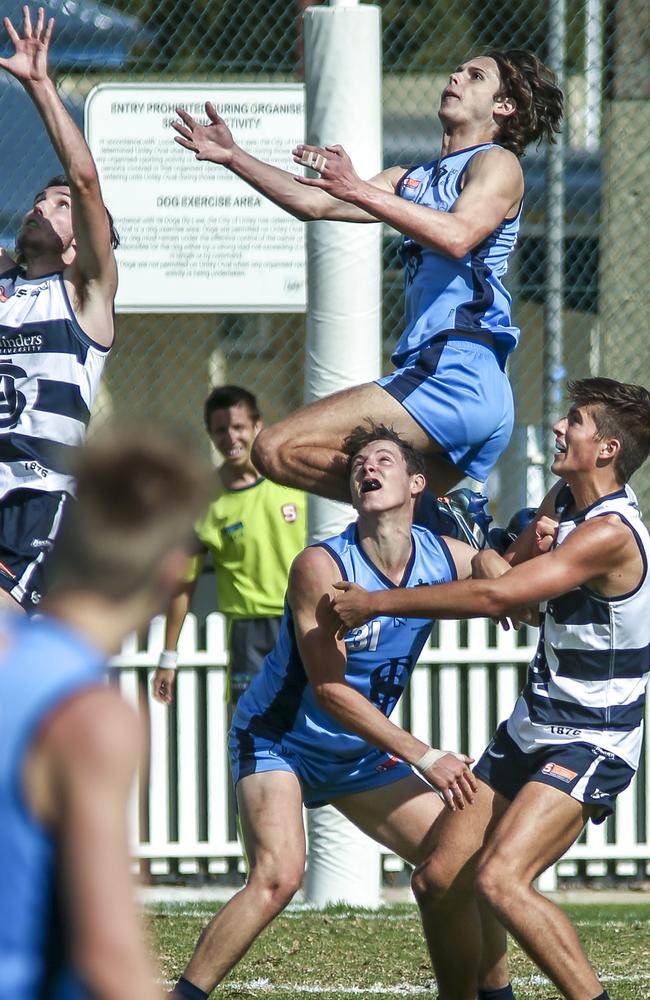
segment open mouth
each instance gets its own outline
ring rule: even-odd
[[[361,493],[364,494],[381,489],[381,483],[377,479],[369,478],[368,479],[364,479],[361,485]]]

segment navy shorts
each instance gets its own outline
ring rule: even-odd
[[[378,384],[393,396],[425,431],[429,437],[443,448],[445,456],[466,475],[483,483],[509,443],[514,421],[514,405],[510,384],[496,353],[490,346],[459,334],[447,334],[435,339],[430,346],[411,358],[405,366],[378,380]]]
[[[261,671],[266,656],[274,647],[280,632],[281,617],[267,617],[263,618],[239,619],[229,619],[228,636],[229,657],[227,678],[228,682],[227,700],[234,706],[243,692],[247,689],[254,677]]]
[[[546,745],[531,753],[524,753],[507,733],[507,722],[502,722],[492,740],[474,768],[474,774],[511,802],[524,785],[531,781],[547,784],[564,792],[580,802],[597,808],[599,812],[591,818],[594,823],[600,823],[613,811],[616,798],[630,783],[635,773],[633,768],[617,756],[592,744],[581,742],[566,744]]]
[[[229,735],[229,753],[231,770],[234,783],[253,773],[283,771],[295,774],[301,782],[305,807],[312,808],[322,806],[342,796],[359,793],[395,782],[413,774],[411,768],[397,757],[375,748],[370,748],[368,753],[360,757],[333,759],[320,752],[316,741],[311,749],[288,734],[279,742],[274,742],[233,725]]]
[[[65,503],[70,495],[64,492],[48,492],[25,489],[11,491],[0,503],[0,586],[8,593],[27,611],[33,610],[45,592],[44,564],[60,524]]]

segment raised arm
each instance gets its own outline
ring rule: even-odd
[[[468,166],[463,190],[450,213],[406,201],[394,192],[401,174],[394,176],[393,190],[359,179],[346,152],[341,146],[319,147],[302,145],[293,152],[298,163],[308,154],[318,158],[313,164],[320,174],[320,179],[300,178],[297,182],[313,190],[321,190],[366,212],[422,244],[451,257],[460,259],[477,246],[506,219],[515,215],[523,196],[523,176],[519,162],[512,152],[496,147],[475,155]]]
[[[288,598],[294,617],[297,641],[302,661],[321,708],[348,729],[379,748],[415,766],[431,748],[408,732],[394,724],[365,697],[346,682],[346,644],[333,634],[329,612],[331,588],[340,575],[336,565],[324,548],[305,549],[294,561],[289,578]],[[452,809],[472,800],[473,787],[468,781],[467,765],[472,758],[447,752],[424,771],[427,780],[442,793],[446,805]],[[466,798],[457,802],[447,794],[457,780]]]
[[[602,516],[579,525],[558,548],[537,557],[532,565],[529,561],[515,566],[496,579],[467,580],[449,584],[376,592],[369,592],[343,581],[334,585],[340,593],[333,600],[334,610],[346,628],[358,626],[378,615],[393,615],[407,617],[463,618],[478,617],[502,618],[522,607],[537,605],[587,583],[593,588],[615,595],[634,589],[641,574],[641,559],[632,533],[616,516]]]
[[[175,142],[194,153],[197,160],[205,160],[224,166],[281,208],[302,221],[322,219],[363,223],[378,222],[376,217],[360,208],[315,188],[310,189],[300,184],[296,175],[255,158],[235,143],[231,132],[212,104],[207,101],[205,108],[210,125],[201,124],[182,108],[176,109],[181,121],[171,123],[177,134]],[[405,170],[397,166],[372,178],[367,183],[387,192],[392,192]]]
[[[0,65],[22,84],[40,114],[56,154],[62,164],[70,187],[73,229],[76,245],[76,256],[72,271],[72,281],[79,284],[80,295],[83,300],[88,286],[92,286],[111,307],[117,284],[117,271],[111,243],[111,228],[103,201],[96,167],[86,141],[64,106],[53,82],[48,75],[47,61],[54,20],[50,19],[45,26],[44,8],[39,8],[35,28],[32,24],[29,9],[26,5],[23,9],[22,37],[18,33],[9,19],[4,17],[4,26],[16,52],[9,58],[0,59]],[[110,333],[96,338],[103,344],[112,337]]]
[[[75,970],[97,1000],[161,1000],[161,991],[155,984],[153,966],[146,952],[142,928],[133,897],[127,830],[127,808],[134,772],[143,745],[136,716],[115,691],[102,687],[74,697],[46,725],[36,757],[44,765],[40,775],[46,780],[36,810],[55,831],[59,847],[58,865]]]

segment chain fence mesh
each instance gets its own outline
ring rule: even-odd
[[[563,348],[561,368],[553,373],[560,389],[565,379],[600,374],[643,383],[648,381],[649,325],[642,297],[650,262],[647,237],[650,136],[649,12],[639,0],[514,0],[511,5],[484,0],[470,0],[460,7],[449,0],[387,0],[382,5],[384,162],[408,165],[430,159],[439,149],[438,99],[449,70],[466,57],[489,47],[529,47],[548,60],[551,15],[559,13],[565,28],[563,64],[567,109],[564,133]],[[110,82],[297,82],[302,76],[301,15],[305,0],[107,0],[100,5],[79,0],[51,0],[45,10],[57,18],[51,62],[56,82],[78,122],[83,120],[83,102],[95,84]],[[188,314],[118,314],[116,340],[96,409],[98,415],[135,409],[201,427],[202,402],[211,384],[222,381],[245,384],[257,392],[266,422],[273,422],[302,404],[305,328],[303,314]],[[544,338],[548,323],[548,274],[544,263],[550,227],[545,176],[546,149],[530,149],[524,160],[527,192],[520,241],[508,281],[522,338],[510,366],[516,400],[517,424],[510,448],[502,460],[493,486],[500,517],[535,498],[541,488]],[[0,176],[0,239],[8,247],[33,194],[57,168],[39,122],[23,90],[4,73],[0,81],[0,129],[3,136]],[[397,252],[399,236],[384,230],[383,336],[385,372],[402,324],[402,274]],[[650,507],[650,474],[641,471],[634,482],[646,508]],[[18,25],[21,4],[4,0],[3,9]],[[119,226],[121,205],[109,205]]]

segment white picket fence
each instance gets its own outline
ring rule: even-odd
[[[151,700],[149,679],[163,643],[163,620],[153,620],[144,644],[133,635],[112,662],[112,679],[148,722],[151,736],[150,765],[139,774],[131,805],[132,856],[153,874],[168,878],[195,873],[220,873],[241,866],[226,748],[225,672],[226,656],[224,620],[215,612],[206,620],[205,643],[198,643],[196,619],[189,615],[181,635],[176,704],[170,709]],[[465,751],[478,759],[498,722],[509,714],[525,676],[525,668],[533,653],[537,631],[505,632],[483,620],[439,623],[414,672],[410,687],[393,717],[431,744]],[[615,817],[598,826],[590,824],[584,836],[556,866],[542,877],[540,884],[543,889],[554,889],[558,878],[576,875],[645,878],[650,864],[650,754],[646,743],[640,774],[619,800]],[[402,864],[390,854],[384,854],[385,871],[399,870]]]

